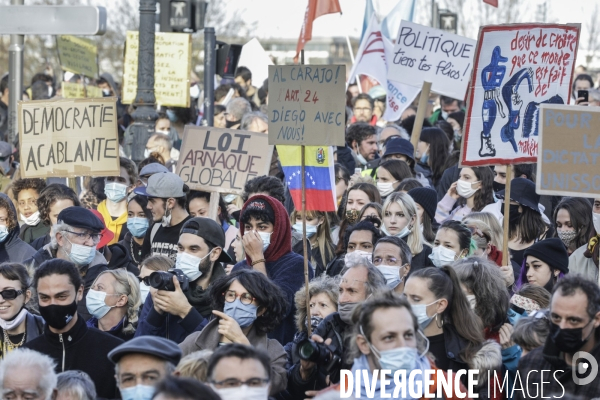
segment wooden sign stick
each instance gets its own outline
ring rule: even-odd
[[[422,88],[418,105],[417,114],[416,114],[412,132],[411,135],[411,143],[414,145],[415,155],[417,150],[417,146],[420,138],[420,134],[423,126],[423,120],[424,120],[432,84],[431,82],[424,82]],[[415,158],[416,161],[416,155]]]
[[[508,245],[509,237],[509,229],[510,207],[511,184],[512,176],[512,165],[507,165],[506,174],[506,183],[505,188],[504,203],[503,236],[502,261],[502,265],[506,265],[511,266],[510,261]]]

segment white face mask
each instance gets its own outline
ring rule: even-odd
[[[388,236],[395,236],[399,238],[403,238],[407,236],[411,233],[411,228],[409,228],[409,225],[406,225],[400,232],[396,234],[391,234],[386,228],[383,224],[381,230]]]
[[[36,211],[36,212],[29,216],[30,217],[26,217],[22,214],[20,215],[21,219],[25,224],[29,226],[33,226],[37,225],[40,221],[40,215],[39,211]]]
[[[385,277],[388,288],[393,289],[395,288],[402,282],[403,278],[400,278],[400,267],[396,266],[390,266],[382,264],[377,266],[379,270]]]
[[[456,258],[456,252],[440,245],[441,246],[434,247],[431,254],[429,256],[430,259],[436,267],[440,268],[445,265],[450,264],[454,262]]]
[[[445,120],[447,120],[447,119],[449,115],[449,113],[445,111],[442,110],[441,113],[442,118]]]
[[[470,294],[472,295],[466,295],[466,297],[470,304],[472,310],[473,309],[476,307],[476,299],[474,294]]]
[[[246,385],[241,385],[240,387],[232,388],[221,388],[221,389],[213,387],[213,388],[221,398],[223,400],[268,400],[269,386],[261,387],[250,387]]]
[[[593,213],[593,224],[597,235],[600,235],[600,214],[598,213]]]
[[[355,154],[356,154],[358,160],[363,166],[367,164],[368,162],[360,152],[359,147],[358,149],[358,145],[355,150]]]
[[[265,252],[268,248],[270,244],[270,238],[272,234],[272,233],[261,232],[257,232],[261,238],[263,243],[263,252]]]
[[[142,305],[144,304],[147,297],[149,295],[150,287],[145,284],[146,283],[141,282],[140,285],[140,292]]]
[[[477,183],[479,182],[474,182],[472,183],[464,180],[458,180],[457,183],[456,190],[459,195],[460,196],[464,198],[469,198],[473,196],[479,189],[480,188],[474,189],[472,188],[473,183]]]
[[[372,253],[367,252],[367,251],[360,250],[356,250],[350,253],[346,253],[345,258],[345,263],[351,262],[361,257],[366,259],[371,262],[372,257]]]
[[[376,184],[381,196],[387,196],[393,192],[394,190],[393,184],[397,182],[398,181],[393,181],[395,182],[377,182],[377,184]]]
[[[208,254],[201,258],[192,255],[188,253],[184,252],[177,253],[176,260],[175,268],[182,270],[183,272],[192,282],[199,278],[202,274],[199,268],[201,262],[212,253],[212,249]]]
[[[427,307],[441,300],[437,300],[427,305],[423,304],[411,305],[412,310],[415,315],[416,316],[421,330],[425,329],[429,325],[433,319],[437,314],[437,313],[431,316],[427,316]]]
[[[171,223],[172,213],[172,209],[170,209],[166,208],[165,213],[162,218],[162,219],[161,223],[164,228],[169,227]]]

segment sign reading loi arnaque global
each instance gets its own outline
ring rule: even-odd
[[[296,65],[294,66],[269,66],[269,144],[306,145],[336,145],[343,146],[345,142],[345,108],[344,101],[339,100],[345,98],[345,81],[346,75],[345,66],[339,65]]]
[[[273,147],[268,144],[268,138],[266,134],[253,132],[186,125],[177,168],[177,173],[190,188],[197,190],[241,194],[244,186],[247,181],[258,176],[268,175]]]
[[[80,99],[46,100],[19,102],[18,110],[21,170],[21,177],[26,178],[66,177],[87,176],[113,176],[119,174],[119,149],[116,104],[116,98],[103,98],[101,99]]]

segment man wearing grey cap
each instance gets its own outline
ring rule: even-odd
[[[147,207],[151,212],[154,224],[147,232],[142,249],[142,260],[150,255],[163,255],[175,260],[177,253],[177,245],[180,231],[184,224],[190,217],[186,209],[186,193],[190,190],[178,175],[170,172],[164,173],[155,173],[148,178],[148,185],[135,188],[134,193],[148,197]]]
[[[143,186],[147,186],[149,177],[157,173],[161,173],[170,172],[165,166],[157,162],[153,162],[146,165],[139,171],[139,177],[136,186],[139,187]]]

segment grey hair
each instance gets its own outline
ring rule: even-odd
[[[237,121],[241,120],[244,115],[252,112],[251,106],[249,102],[243,98],[239,97],[231,100],[228,104],[226,108],[226,112],[232,115],[235,119]]]
[[[48,356],[33,350],[24,348],[19,348],[8,353],[0,363],[0,392],[5,391],[4,383],[7,372],[14,370],[20,367],[26,369],[33,374],[37,373],[38,389],[42,391],[42,398],[46,400],[51,400],[54,389],[57,387],[57,376],[54,371],[56,364],[53,359]]]
[[[163,361],[164,363],[165,372],[165,376],[167,376],[172,375],[174,371],[175,373],[176,367],[176,365],[168,361]],[[119,378],[120,380],[119,373],[119,366],[120,362],[115,363],[115,372],[117,383],[118,387],[120,383]]]
[[[245,114],[244,115],[241,121],[240,130],[248,130],[249,126],[257,119],[260,119],[267,124],[268,124],[268,119],[266,115],[259,111],[255,111],[257,112],[252,112]]]
[[[393,123],[389,123],[384,127],[382,128],[379,134],[380,137],[382,131],[387,128],[392,128],[396,130],[401,138],[410,141],[410,136],[408,132],[403,127],[399,126],[392,122]]]
[[[530,351],[544,344],[549,333],[549,324],[547,318],[540,318],[536,315],[534,316],[524,317],[519,319],[514,328],[511,338],[515,343],[525,350]]]
[[[73,227],[63,222],[59,222],[52,227],[51,232],[51,236],[50,247],[53,251],[58,249],[58,243],[56,238],[56,234],[60,232],[61,233],[67,231],[69,231],[73,229]]]
[[[58,393],[68,394],[70,398],[73,398],[77,400],[95,400],[97,395],[95,385],[88,374],[82,371],[73,370],[63,372],[58,375],[57,389]]]
[[[354,268],[363,267],[367,269],[367,282],[365,282],[367,297],[377,292],[386,288],[386,280],[384,276],[377,267],[374,266],[371,261],[364,257],[356,255],[358,256],[349,256],[351,257],[345,265],[340,274],[343,277],[350,269]]]
[[[337,307],[339,294],[339,276],[334,277],[330,277],[326,275],[322,275],[314,279],[309,282],[309,299],[319,294],[323,293],[327,295],[333,304]],[[294,297],[294,301],[296,306],[296,327],[300,333],[305,330],[305,320],[309,312],[307,308],[306,295],[306,290],[304,286],[297,291]]]
[[[202,350],[193,352],[182,358],[176,368],[176,370],[179,374],[180,377],[188,377],[193,378],[205,383],[207,382],[207,372],[209,360],[213,353],[213,350]]]

